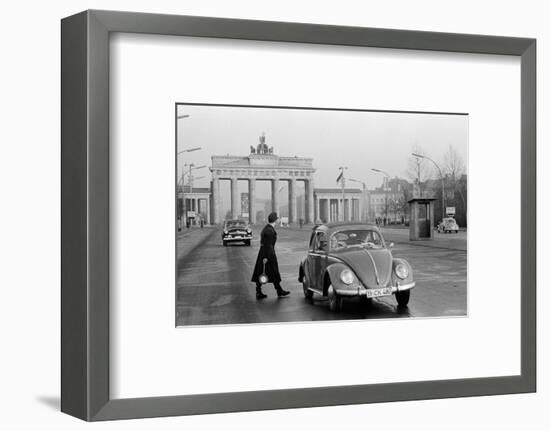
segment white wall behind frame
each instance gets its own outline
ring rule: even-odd
[[[486,227],[488,218],[494,216],[494,202],[507,202],[506,226],[519,226],[519,60],[513,57],[370,49],[131,35],[114,36],[112,43],[112,191],[112,360],[113,396],[132,397],[453,378],[519,374],[519,230],[512,229],[504,236]],[[174,140],[174,102],[222,103],[457,112],[470,113],[469,178],[469,318],[237,326],[174,329],[174,224],[173,220]],[[303,357],[323,357],[328,362],[364,356],[368,353],[385,368],[344,371],[338,374],[327,373],[321,361],[312,364],[308,373],[301,372]],[[495,275],[491,268],[506,268],[509,277],[497,296],[494,292]],[[342,337],[339,351],[327,350],[327,339]],[[369,344],[357,343],[368,332]],[[486,189],[498,177],[500,186]]]

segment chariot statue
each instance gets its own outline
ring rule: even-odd
[[[258,154],[267,154],[269,153],[269,149],[266,143],[264,142],[266,141],[265,132],[263,132],[261,136],[259,138],[259,142],[260,142],[257,147],[256,152]]]

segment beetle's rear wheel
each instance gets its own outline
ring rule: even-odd
[[[408,304],[410,297],[410,290],[405,290],[407,291],[397,292],[395,293],[396,299],[400,307],[406,307]]]
[[[331,284],[328,289],[328,295],[329,309],[334,312],[338,312],[341,311],[342,307],[342,299],[337,293]]]

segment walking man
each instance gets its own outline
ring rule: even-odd
[[[262,284],[269,283],[273,283],[277,293],[278,297],[286,297],[290,292],[282,289],[280,284],[281,280],[275,248],[274,249],[277,238],[277,234],[274,227],[278,220],[278,216],[275,212],[268,215],[268,223],[263,229],[261,233],[261,246],[258,253],[257,259],[251,281],[256,283],[256,299],[260,300],[268,297],[261,290]],[[264,280],[262,276],[268,277]]]

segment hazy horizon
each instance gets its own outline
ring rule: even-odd
[[[442,167],[445,155],[451,145],[464,165],[464,173],[468,173],[468,115],[457,114],[317,110],[282,108],[261,108],[221,106],[178,105],[177,116],[190,116],[178,120],[178,151],[201,146],[201,150],[178,155],[178,179],[181,175],[184,163],[211,166],[211,156],[216,155],[232,155],[244,157],[250,155],[250,146],[256,147],[263,132],[266,137],[266,144],[274,149],[274,154],[283,157],[304,157],[313,158],[315,188],[335,188],[340,166],[347,166],[346,177],[365,182],[369,189],[380,186],[384,176],[371,170],[374,168],[385,171],[391,176],[412,180],[406,171],[414,146],[421,147],[423,154],[433,159]],[[210,173],[207,168],[196,170],[193,187],[209,187]],[[270,196],[269,183],[258,182],[257,191],[258,198]],[[228,206],[229,182],[222,181],[222,210]],[[361,184],[347,181],[346,188],[361,188]],[[239,192],[246,192],[246,183],[239,181]],[[439,174],[432,168],[432,178]],[[303,194],[303,187],[299,186],[298,194]],[[280,191],[286,193],[283,181]]]

